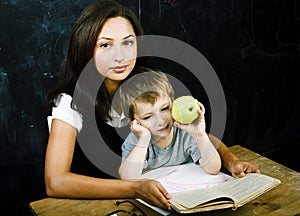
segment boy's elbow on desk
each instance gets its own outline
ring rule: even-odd
[[[218,165],[214,166],[204,166],[203,168],[205,171],[206,172],[209,174],[213,175],[217,175],[220,171],[221,170],[221,166],[216,166]]]
[[[140,175],[137,171],[136,173],[136,170],[128,169],[130,170],[126,169],[123,169],[122,166],[119,169],[119,173],[120,179],[126,180],[139,179],[141,178],[141,173]]]
[[[222,165],[221,160],[217,160],[216,162],[212,164],[210,163],[208,163],[201,165],[204,171],[208,173],[209,174],[213,175],[217,175],[220,172],[221,168]]]

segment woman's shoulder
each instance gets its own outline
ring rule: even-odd
[[[55,105],[58,106],[62,104],[71,104],[72,100],[72,96],[66,93],[61,93],[56,97],[55,101]]]
[[[53,119],[58,119],[70,124],[77,129],[78,133],[82,128],[82,115],[77,111],[72,108],[72,96],[69,95],[65,93],[60,93],[57,97],[55,101],[56,106],[52,108],[52,111],[51,116],[48,116],[48,122],[50,126],[51,124]]]

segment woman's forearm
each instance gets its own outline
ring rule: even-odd
[[[115,179],[104,179],[85,176],[72,173],[59,174],[61,175],[50,176],[46,177],[46,191],[48,196],[56,197],[69,198],[117,198],[115,197],[121,198],[125,197],[130,198],[134,197],[133,186],[132,182]]]
[[[231,164],[234,162],[232,161],[238,160],[237,156],[232,153],[231,151],[221,140],[214,136],[210,134],[209,133],[209,137],[211,141],[217,150],[220,156],[222,161],[222,165],[228,170],[231,171]]]

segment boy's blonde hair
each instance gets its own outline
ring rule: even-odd
[[[130,120],[134,120],[135,102],[142,102],[154,104],[160,96],[165,95],[169,96],[173,101],[174,97],[174,90],[166,75],[161,71],[148,68],[144,67],[140,67],[136,69],[138,73],[126,81],[121,85],[116,93],[114,100],[115,100],[121,104],[121,107],[126,117]]]

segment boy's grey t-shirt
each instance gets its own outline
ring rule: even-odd
[[[172,166],[187,163],[193,162],[197,163],[201,156],[201,154],[197,144],[194,138],[184,130],[178,128],[174,122],[174,135],[172,143],[165,149],[160,148],[151,140],[149,145],[145,159],[143,171],[149,170],[160,167],[165,166]],[[122,159],[124,160],[128,155],[134,147],[138,140],[138,138],[135,134],[131,132],[128,136],[124,142],[122,146]]]

